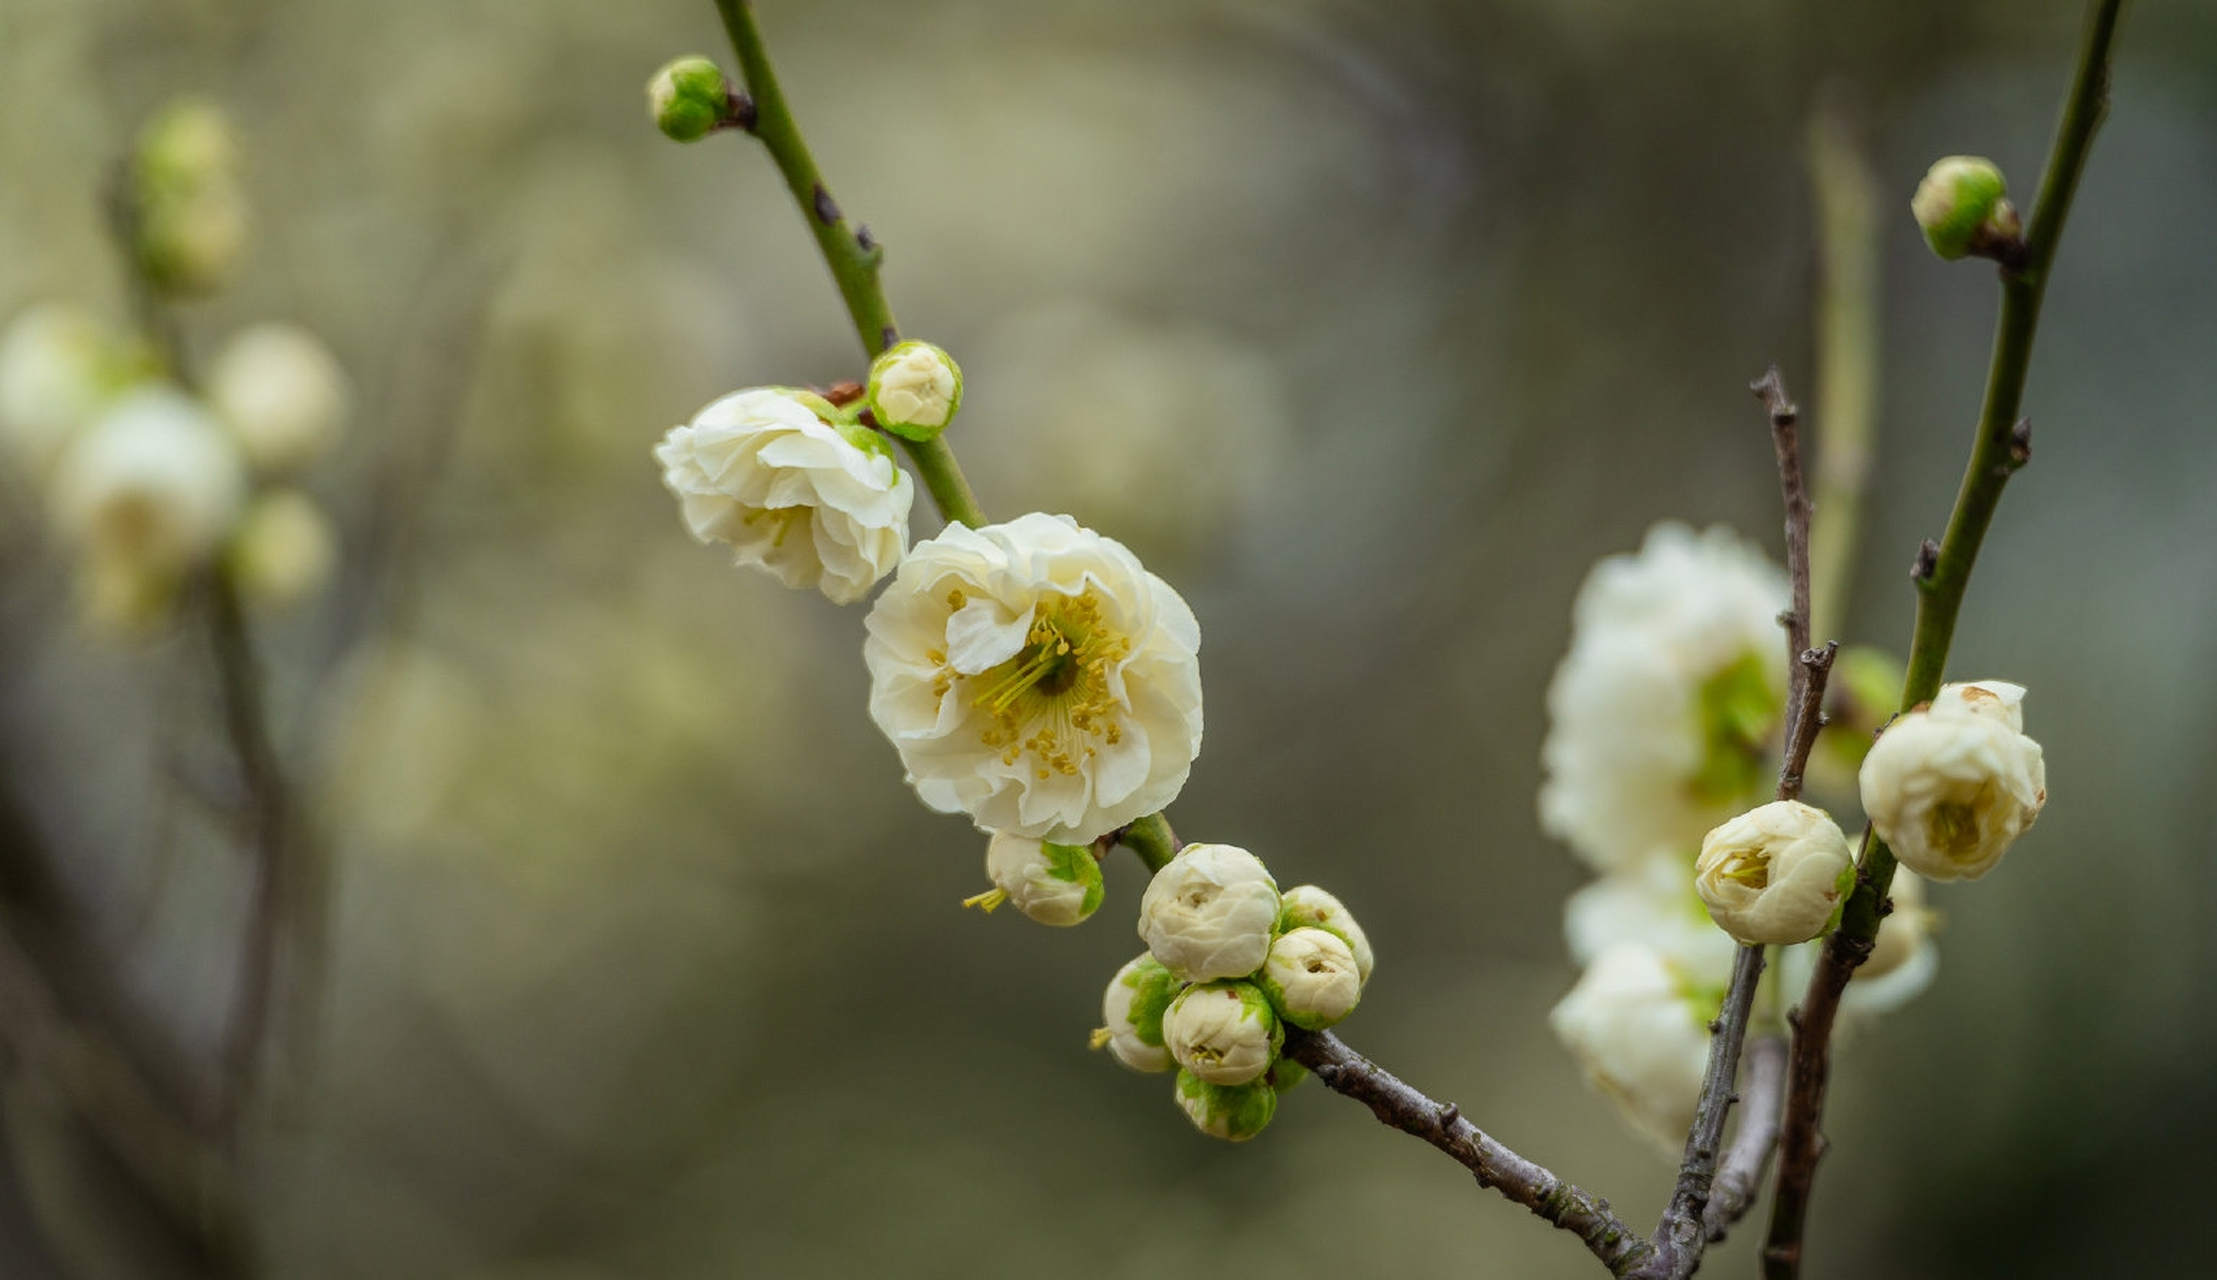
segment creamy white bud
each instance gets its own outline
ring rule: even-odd
[[[1717,1000],[1698,1001],[1683,980],[1661,956],[1644,946],[1626,943],[1604,950],[1549,1016],[1551,1028],[1577,1058],[1590,1082],[1619,1105],[1620,1113],[1673,1160],[1681,1152],[1694,1112],[1710,1045],[1706,1022],[1716,1014]]]
[[[200,405],[169,387],[148,387],[122,398],[68,448],[57,464],[50,492],[50,513],[60,536],[110,563],[157,575],[177,576],[205,562],[227,535],[241,505],[246,483],[236,448]]]
[[[1189,1071],[1181,1070],[1176,1079],[1174,1095],[1178,1104],[1198,1130],[1206,1135],[1234,1142],[1245,1141],[1262,1131],[1274,1116],[1279,1090],[1260,1080],[1243,1085],[1225,1086],[1208,1083]]]
[[[1163,1018],[1163,1040],[1180,1066],[1208,1083],[1223,1085],[1247,1084],[1262,1077],[1282,1043],[1282,1027],[1269,1001],[1257,987],[1245,982],[1216,982],[1189,986],[1173,1000]]]
[[[1993,695],[1993,702],[1968,691],[1974,686],[1954,685],[1946,700],[1901,716],[1878,738],[1859,771],[1862,803],[1873,828],[1905,866],[1932,880],[1976,879],[1994,867],[2014,840],[2035,821],[2046,799],[2044,758],[2040,745],[2020,732],[2022,692],[2004,695],[1999,681],[1976,686]]]
[[[1844,833],[1825,812],[1799,801],[1782,799],[1755,808],[1713,829],[1705,838],[1695,866],[1695,886],[1716,924],[1740,943],[1754,945],[1793,945],[1815,937],[1828,929],[1853,882],[1853,856]]]
[[[1137,931],[1155,957],[1181,979],[1193,982],[1244,977],[1263,967],[1281,908],[1275,882],[1259,859],[1244,849],[1222,844],[1192,844],[1186,847],[1154,876],[1142,898]]]
[[[1926,709],[1931,713],[1945,717],[1969,715],[1992,719],[2019,733],[2023,730],[2022,703],[2027,691],[2024,686],[2004,681],[1986,680],[1945,684],[1938,691]]]
[[[1352,914],[1337,897],[1315,885],[1301,885],[1288,890],[1283,895],[1279,929],[1285,931],[1306,927],[1320,928],[1336,936],[1349,947],[1355,962],[1360,982],[1367,985],[1373,969],[1374,955],[1366,935]]]
[[[986,872],[997,888],[1020,912],[1037,922],[1056,927],[1074,926],[1089,917],[1098,907],[1105,892],[1099,863],[1089,847],[1054,844],[1009,833],[995,832],[989,842],[986,857]]]
[[[350,409],[351,393],[347,377],[327,347],[309,331],[291,324],[266,323],[249,326],[232,337],[211,364],[205,388],[210,406],[232,431],[250,465],[258,472],[275,475],[296,469],[324,455],[338,439]]]
[[[939,436],[959,410],[963,391],[962,373],[950,355],[931,343],[905,340],[879,355],[870,368],[866,396],[873,418],[882,429],[912,440],[927,441]]]
[[[1124,1066],[1145,1073],[1170,1071],[1175,1063],[1164,1041],[1163,1022],[1167,1009],[1184,986],[1149,954],[1143,954],[1122,966],[1105,990],[1102,1007],[1104,1026],[1096,1035],[1096,1046],[1106,1045]]]
[[[1299,927],[1280,936],[1273,943],[1257,982],[1285,1021],[1305,1030],[1319,1030],[1338,1023],[1352,1012],[1361,998],[1362,984],[1354,954],[1343,939],[1318,927]]]
[[[230,570],[244,598],[251,604],[271,608],[286,608],[312,597],[329,580],[337,558],[336,534],[319,507],[306,495],[296,490],[277,490],[252,501],[240,519],[227,553]]]

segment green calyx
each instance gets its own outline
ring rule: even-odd
[[[1761,657],[1751,649],[1704,681],[1696,694],[1697,728],[1702,746],[1702,761],[1688,785],[1693,796],[1704,805],[1739,806],[1761,789],[1769,770],[1767,755],[1770,737],[1777,727],[1782,692],[1772,685]]]
[[[1084,887],[1084,895],[1080,909],[1081,918],[1088,917],[1095,912],[1103,900],[1105,888],[1099,860],[1089,847],[1042,842],[1041,850],[1048,863],[1048,874],[1052,878]],[[856,424],[855,429],[869,434],[878,450],[888,449],[882,439]]]
[[[1189,1071],[1181,1069],[1176,1078],[1175,1099],[1198,1130],[1208,1135],[1233,1142],[1246,1141],[1262,1131],[1274,1117],[1279,1091],[1264,1080],[1233,1086],[1214,1085],[1202,1080]]]
[[[1142,1043],[1152,1046],[1163,1046],[1163,1018],[1169,1007],[1185,985],[1151,955],[1145,955],[1129,967],[1122,981],[1134,991],[1128,1015],[1136,1036]]]
[[[664,65],[647,86],[651,112],[659,130],[675,141],[688,143],[698,140],[719,128],[739,123],[734,112],[734,96],[722,69],[705,57],[687,55]]]

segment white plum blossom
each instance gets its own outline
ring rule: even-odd
[[[1754,800],[1768,771],[1766,752],[1781,715],[1786,690],[1784,645],[1776,617],[1788,600],[1783,572],[1725,527],[1699,532],[1669,521],[1652,528],[1638,554],[1606,558],[1590,572],[1575,601],[1571,648],[1555,673],[1546,698],[1552,724],[1542,752],[1546,776],[1539,798],[1542,825],[1597,869],[1608,871],[1650,854],[1690,858],[1705,831]]]
[[[727,395],[702,409],[689,423],[673,428],[654,451],[668,488],[679,500],[683,519],[697,542],[722,542],[733,547],[735,564],[760,567],[795,589],[816,588],[837,604],[859,600],[903,558],[914,484],[881,443],[859,426],[846,433],[826,420],[827,403],[779,388],[755,388]],[[987,823],[1011,830],[1023,824]]]
[[[1284,933],[1274,941],[1257,981],[1285,1022],[1308,1031],[1330,1027],[1348,1016],[1359,1002],[1363,985],[1352,949],[1339,936],[1317,927],[1300,927]]]
[[[986,868],[998,896],[988,907],[1005,898],[1032,921],[1064,928],[1082,922],[1098,908],[1105,892],[1099,864],[1090,847],[1053,844],[1004,832],[995,832],[987,845]]]
[[[1938,923],[1938,913],[1927,907],[1924,880],[1907,868],[1897,868],[1888,889],[1893,908],[1883,919],[1871,953],[1855,971],[1853,980],[1858,984],[1872,983],[1918,962],[1936,950],[1931,940]]]
[[[1660,953],[1637,943],[1621,943],[1603,951],[1549,1016],[1551,1027],[1580,1063],[1590,1083],[1617,1103],[1626,1120],[1673,1159],[1680,1152],[1693,1117],[1709,1049],[1708,1021],[1715,1016],[1719,1002],[1714,996],[1704,999]]]
[[[1219,982],[1188,986],[1170,1005],[1163,1018],[1162,1035],[1171,1055],[1181,1067],[1211,1085],[1240,1085],[1258,1080],[1269,1067],[1282,1042],[1283,1031],[1270,1002],[1258,988],[1246,982]]]
[[[914,549],[869,613],[864,654],[872,679],[869,712],[896,748],[920,799],[939,812],[967,812],[981,827],[1079,845],[1166,806],[1183,788],[1203,732],[1197,622],[1183,600],[1120,544],[1062,517],[1035,513],[973,530],[956,523]]]
[[[1288,931],[1304,927],[1319,928],[1337,937],[1347,945],[1355,962],[1360,983],[1368,984],[1374,964],[1373,951],[1361,926],[1337,897],[1316,885],[1303,885],[1284,891],[1279,930]]]
[[[1812,939],[1829,928],[1853,882],[1853,856],[1844,833],[1826,812],[1796,800],[1779,800],[1757,807],[1718,826],[1705,837],[1695,867],[1695,887],[1718,926],[1740,943],[1752,945],[1792,945]]]
[[[1153,876],[1141,902],[1138,932],[1156,958],[1182,980],[1193,982],[1244,977],[1261,968],[1269,952],[1282,903],[1274,881],[1259,859],[1245,850],[1222,844],[1191,844]]]
[[[121,343],[96,317],[75,306],[46,302],[19,314],[0,335],[0,438],[24,469],[35,477],[44,475],[75,433],[88,425],[115,391],[126,361]]]
[[[91,555],[166,575],[178,575],[206,561],[229,532],[247,488],[238,451],[216,422],[193,400],[167,386],[148,386],[119,400],[59,458],[49,493],[51,515],[58,534]]]
[[[1123,1065],[1140,1072],[1166,1072],[1175,1065],[1164,1039],[1163,1020],[1169,1006],[1183,985],[1150,954],[1144,953],[1122,967],[1105,990],[1103,1000],[1104,1026],[1094,1034],[1095,1047],[1106,1046]]]
[[[1991,869],[2039,813],[2046,800],[2044,756],[2038,743],[2021,733],[2023,688],[2002,681],[1946,685],[1926,708],[1905,713],[1886,729],[1864,760],[1860,774],[1861,801],[1873,827],[1903,865],[1933,880],[1976,879]]]
[[[313,334],[295,325],[263,322],[241,330],[229,340],[210,365],[206,387],[209,405],[233,432],[249,464],[259,473],[276,474],[294,470],[325,454],[338,439],[350,409],[351,391],[346,375],[328,348]]]
[[[1639,943],[1659,953],[1680,972],[1721,988],[1728,979],[1737,945],[1711,919],[1694,887],[1690,864],[1678,858],[1648,857],[1601,877],[1573,892],[1564,905],[1565,937],[1574,962],[1589,966],[1602,952],[1619,943]]]

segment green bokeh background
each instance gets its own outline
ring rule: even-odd
[[[982,836],[918,806],[865,714],[859,614],[736,572],[684,536],[646,452],[665,427],[735,386],[858,378],[864,367],[812,244],[767,159],[743,137],[674,146],[647,123],[641,86],[672,55],[729,55],[708,0],[0,1],[0,317],[57,297],[125,314],[95,195],[136,120],[177,92],[208,93],[239,120],[258,229],[236,290],[186,313],[196,353],[251,319],[296,319],[332,342],[361,392],[355,432],[314,484],[342,521],[350,568],[324,606],[266,628],[281,737],[334,843],[336,926],[314,1062],[285,1080],[252,1148],[253,1216],[279,1277],[544,1280],[774,1276],[1587,1276],[1591,1259],[1439,1158],[1311,1084],[1243,1148],[1193,1135],[1168,1089],[1085,1050],[1103,983],[1133,952],[1139,868],[1116,862],[1102,913],[1071,933],[956,909],[981,883]],[[1860,106],[1884,194],[1884,366],[1875,486],[1845,640],[1905,646],[1915,543],[1941,529],[1976,409],[1996,296],[1988,268],[1932,260],[1905,208],[1933,156],[1984,151],[2030,191],[2069,71],[2078,5],[1185,0],[763,0],[757,9],[839,201],[889,247],[884,279],[907,331],[955,351],[968,377],[956,442],[991,513],[1063,509],[1124,540],[1181,589],[1203,622],[1209,741],[1174,815],[1182,834],[1252,847],[1289,883],[1324,882],[1366,922],[1381,965],[1345,1038],[1643,1223],[1662,1206],[1669,1171],[1583,1086],[1543,1019],[1575,977],[1558,935],[1561,900],[1586,873],[1535,824],[1543,696],[1582,573],[1666,516],[1772,537],[1777,499],[1767,433],[1743,385],[1774,358],[1809,399],[1812,249],[1803,138],[1820,86],[1843,81]],[[1813,1229],[1813,1277],[2188,1275],[2202,1256],[2192,1208],[2215,1194],[2211,846],[2217,659],[2217,306],[2209,211],[2217,196],[2217,5],[2143,4],[2124,32],[2114,104],[2062,251],[2028,393],[2036,458],[2012,484],[1971,590],[1951,671],[2024,681],[2054,800],[2000,874],[1933,894],[1947,921],[1938,986],[1843,1054]],[[224,771],[198,642],[91,644],[69,625],[64,571],[19,518],[0,542],[0,765],[132,986],[189,1047],[219,1039],[247,877],[195,792]],[[24,1208],[43,1175],[20,1140],[0,1200],[0,1274],[61,1276]],[[1753,1270],[1741,1239],[1709,1271]]]

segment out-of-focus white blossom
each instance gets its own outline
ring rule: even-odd
[[[1150,954],[1144,953],[1123,966],[1108,985],[1103,998],[1104,1027],[1095,1033],[1095,1047],[1106,1046],[1124,1066],[1143,1072],[1165,1072],[1175,1064],[1164,1039],[1163,1020],[1169,1006],[1184,985]]]
[[[337,537],[321,509],[305,494],[289,489],[270,492],[252,501],[240,519],[227,553],[230,570],[243,597],[251,604],[280,609],[296,604],[318,592],[328,582],[337,559]]]
[[[210,365],[205,391],[210,407],[231,429],[251,467],[264,474],[279,474],[297,469],[325,454],[339,437],[351,407],[349,382],[333,354],[315,335],[296,325],[264,322],[242,329],[228,341]]]
[[[1355,962],[1360,982],[1367,985],[1374,963],[1373,951],[1362,928],[1340,900],[1317,885],[1301,885],[1288,890],[1283,894],[1279,930],[1283,932],[1305,927],[1319,928],[1337,937],[1348,946]]]
[[[1853,858],[1845,835],[1826,812],[1796,800],[1779,800],[1757,807],[1718,826],[1705,837],[1695,867],[1695,887],[1718,926],[1740,943],[1752,945],[1792,945],[1814,938],[1828,929],[1853,882]]]
[[[2023,688],[2000,681],[1946,685],[1926,709],[1906,713],[1884,732],[1865,759],[1860,774],[1862,802],[1873,827],[1903,865],[1933,880],[1976,879],[1992,869],[2018,835],[2031,826],[2046,800],[2044,756],[2038,743],[2021,733]]]
[[[1234,1142],[1246,1141],[1262,1131],[1274,1116],[1279,1089],[1261,1080],[1245,1084],[1228,1086],[1211,1084],[1190,1071],[1180,1069],[1176,1080],[1175,1099],[1196,1128],[1206,1135]]]
[[[904,340],[879,355],[870,368],[866,393],[868,406],[878,426],[910,440],[929,441],[941,434],[959,410],[964,386],[960,368],[944,350],[927,342]]]
[[[206,561],[230,531],[245,492],[245,478],[237,450],[219,426],[197,403],[171,388],[150,385],[119,400],[58,459],[50,490],[50,511],[57,533],[89,554],[165,575],[181,574]]]
[[[1658,952],[1678,971],[1700,983],[1722,987],[1727,981],[1737,946],[1731,938],[1716,927],[1694,887],[1690,861],[1675,857],[1645,857],[1574,890],[1564,906],[1565,937],[1574,960],[1589,966],[1602,952],[1619,943],[1638,943]]]
[[[127,380],[131,364],[123,342],[93,315],[73,305],[49,303],[35,306],[18,315],[0,335],[0,438],[29,475],[42,478],[73,435],[88,425]]]
[[[1700,533],[1670,521],[1653,527],[1638,555],[1606,558],[1589,574],[1575,602],[1572,643],[1547,692],[1551,724],[1542,752],[1546,775],[1539,799],[1543,827],[1604,872],[1650,855],[1690,857],[1705,831],[1757,799],[1769,773],[1767,753],[1781,716],[1785,692],[1784,646],[1775,616],[1788,600],[1784,575],[1759,553],[1722,526]]]
[[[1858,983],[1872,982],[1886,977],[1935,949],[1931,940],[1938,923],[1938,914],[1926,905],[1927,894],[1922,878],[1906,868],[1897,868],[1891,880],[1889,895],[1894,909],[1883,918],[1873,949],[1863,964],[1855,970],[1854,981]]]
[[[1099,906],[1105,891],[1099,864],[1090,847],[1055,844],[998,831],[987,844],[986,871],[996,888],[993,893],[973,900],[990,910],[1003,900],[1013,903],[1021,913],[1039,923],[1059,927],[1074,926],[1089,917]]]
[[[872,677],[870,715],[896,748],[922,801],[941,812],[965,811],[983,827],[1079,845],[1168,805],[1183,785],[1203,736],[1198,626],[1185,602],[1120,544],[1061,517],[1035,513],[975,530],[956,524],[914,549],[869,614],[864,654]]]
[[[1191,982],[1244,977],[1261,968],[1269,952],[1281,905],[1275,882],[1258,858],[1245,850],[1223,844],[1190,844],[1153,876],[1142,899],[1137,930],[1152,954],[1176,976]]]
[[[1262,991],[1248,982],[1220,981],[1186,987],[1172,1002],[1163,1019],[1163,1040],[1180,1066],[1210,1084],[1243,1085],[1260,1078],[1277,1052],[1284,1036],[1277,1015]]]
[[[1697,993],[1659,953],[1636,943],[1622,943],[1603,951],[1549,1016],[1551,1027],[1580,1063],[1589,1081],[1617,1104],[1628,1121],[1673,1159],[1682,1149],[1695,1109],[1709,1047],[1707,1024],[1720,1006],[1717,996]]]
[[[883,444],[864,429],[840,430],[822,416],[829,405],[780,388],[753,388],[728,395],[703,408],[690,423],[673,428],[653,451],[690,532],[700,543],[721,542],[733,547],[735,564],[761,567],[789,587],[818,589],[837,604],[857,601],[898,564],[905,552],[913,483]],[[987,822],[985,826],[1015,830],[1025,824]]]
[[[1273,943],[1257,981],[1285,1022],[1305,1030],[1316,1030],[1332,1026],[1350,1014],[1360,1000],[1362,984],[1355,957],[1349,945],[1336,935],[1316,927],[1300,927],[1280,935]]]

